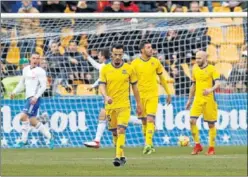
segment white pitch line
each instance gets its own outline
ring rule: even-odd
[[[127,156],[127,159],[134,160],[158,160],[175,159],[206,159],[210,158],[217,159],[233,159],[242,158],[246,158],[246,156],[240,155],[228,156],[230,155],[221,155],[217,156],[219,155],[212,156],[198,155],[196,156],[173,156],[157,157],[146,157],[148,158],[140,157],[132,157],[128,158]],[[89,160],[111,160],[114,158],[105,158],[101,157],[89,158],[85,158],[81,157],[80,159]],[[77,158],[72,158],[75,159],[79,159]]]

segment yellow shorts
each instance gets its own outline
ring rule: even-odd
[[[128,126],[129,118],[130,120],[131,111],[130,107],[128,107],[124,108],[110,109],[106,110],[106,115],[108,122],[108,128],[109,130],[113,130],[117,129],[117,126],[121,126],[126,127]]]
[[[215,100],[214,99],[211,99],[207,100],[194,100],[192,107],[190,111],[190,118],[196,118],[196,119],[202,114],[203,114],[203,118],[205,122],[214,123],[217,121],[218,106]]]
[[[139,115],[139,119],[145,118],[148,116],[146,115],[154,116],[155,118],[157,111],[157,110],[159,99],[158,97],[154,97],[150,98],[141,98],[142,109],[143,111],[141,115]]]

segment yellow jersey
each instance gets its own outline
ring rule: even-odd
[[[135,71],[137,75],[138,81],[138,87],[139,93],[141,98],[145,98],[158,97],[159,93],[159,86],[157,80],[157,75],[161,75],[163,72],[163,67],[158,59],[154,57],[151,57],[150,59],[146,61],[140,58],[137,58],[133,60],[131,64]]]
[[[119,67],[118,68],[113,66],[112,63],[109,63],[104,66],[100,72],[100,79],[99,83],[102,84],[106,84],[106,91],[108,96],[112,98],[113,101],[111,105],[106,103],[105,108],[108,109],[112,109],[130,107],[130,84],[136,84],[137,82],[137,77],[135,72],[131,66],[130,64],[124,63]]]
[[[194,65],[192,72],[192,77],[193,83],[194,81],[196,85],[195,88],[195,99],[199,99],[214,98],[214,93],[212,93],[206,96],[203,95],[203,91],[206,89],[212,88],[214,85],[214,81],[220,79],[220,75],[216,69],[213,65],[208,64],[206,67],[202,68],[201,69],[198,65]]]

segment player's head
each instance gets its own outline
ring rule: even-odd
[[[53,41],[50,46],[50,48],[52,53],[57,53],[59,50],[59,43],[55,41]]]
[[[30,10],[32,7],[32,1],[30,0],[22,0],[22,8],[25,10]]]
[[[34,67],[39,65],[40,63],[40,54],[37,52],[35,52],[31,54],[30,61],[30,65]]]
[[[110,57],[110,53],[109,49],[103,49],[101,50],[100,50],[98,54],[98,58],[101,63],[105,62],[106,59],[107,61]]]
[[[198,51],[196,54],[196,62],[199,67],[203,67],[207,62],[207,53],[204,51]]]
[[[124,46],[122,44],[116,43],[115,45],[114,43],[111,49],[111,53],[112,63],[116,66],[120,66],[123,62],[122,57],[123,59],[124,50]]]
[[[119,1],[112,1],[111,4],[111,8],[115,11],[119,11],[121,6],[121,2]]]
[[[77,52],[77,42],[75,40],[71,40],[69,43],[69,51],[72,52]]]
[[[150,58],[153,54],[152,44],[148,41],[142,41],[140,45],[140,50],[142,55],[148,57],[146,58]]]

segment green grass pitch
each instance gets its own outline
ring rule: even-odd
[[[125,153],[127,157],[127,164],[123,167],[114,167],[112,162],[115,152],[114,148],[89,149],[83,148],[63,148],[51,150],[47,149],[6,149],[2,150],[2,162],[1,176],[26,176],[30,175],[35,176],[46,176],[50,175],[61,176],[74,175],[79,176],[90,175],[101,176],[143,176],[152,175],[156,176],[175,175],[204,175],[234,176],[238,175],[247,176],[247,147],[234,146],[232,147],[217,147],[216,150],[217,155],[213,156],[205,156],[203,151],[200,155],[195,156],[189,155],[191,151],[191,147],[163,147],[156,149],[156,153],[149,155],[142,155],[142,148],[126,148]]]

